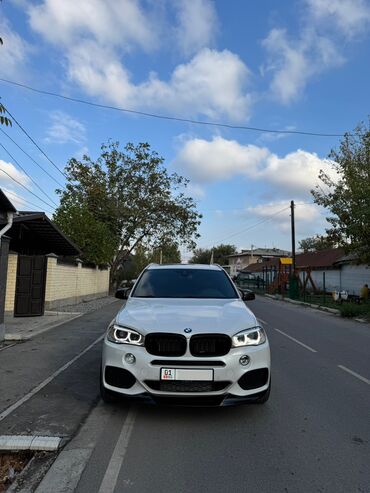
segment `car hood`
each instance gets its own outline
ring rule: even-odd
[[[183,334],[186,327],[192,329],[191,335],[199,333],[226,333],[231,336],[241,330],[257,325],[256,317],[246,306],[242,300],[218,299],[146,299],[130,298],[117,315],[115,320],[118,325],[125,325],[138,330],[144,335],[153,332],[178,332]]]

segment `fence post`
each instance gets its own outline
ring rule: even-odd
[[[326,302],[326,274],[324,270],[323,273],[323,283],[324,299],[323,301],[325,306]]]

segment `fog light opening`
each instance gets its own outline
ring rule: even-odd
[[[245,355],[240,357],[239,361],[242,366],[247,366],[250,362],[250,357],[247,355]]]
[[[131,353],[127,353],[125,356],[125,361],[129,364],[133,364],[137,361],[136,360],[135,356]]]

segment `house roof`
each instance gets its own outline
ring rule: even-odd
[[[16,212],[16,210],[12,203],[9,200],[2,190],[0,188],[0,212]]]
[[[249,250],[244,250],[240,253],[229,255],[228,258],[232,257],[236,257],[251,256],[253,253],[253,256],[264,257],[280,257],[289,256],[291,252],[275,248],[270,248],[272,249],[264,248],[255,248],[257,249]]]
[[[297,267],[311,267],[315,268],[332,267],[334,263],[338,261],[344,254],[344,250],[340,248],[335,249],[331,248],[315,252],[309,252],[296,255],[296,263]]]
[[[296,254],[296,266],[299,268],[303,268],[310,267],[314,269],[323,268],[329,268],[334,266],[334,264],[341,260],[344,254],[343,249],[340,248],[336,249],[326,249],[321,251]],[[245,268],[244,271],[253,272],[262,272],[264,267],[279,267],[279,258],[270,258],[272,259],[267,259],[262,262],[252,264]]]
[[[13,225],[6,234],[11,238],[10,249],[19,253],[36,252],[43,254],[52,253],[63,256],[74,256],[79,255],[81,251],[43,212],[37,212],[21,211],[13,220]]]

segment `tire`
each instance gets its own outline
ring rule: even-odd
[[[110,390],[105,388],[103,381],[102,374],[102,370],[100,373],[100,392],[101,398],[105,404],[112,404],[117,403],[119,399],[119,395],[116,393]]]
[[[258,397],[255,400],[251,401],[254,404],[259,404],[259,405],[263,404],[267,402],[269,398],[271,390],[271,376],[270,378],[270,382],[268,388]]]

